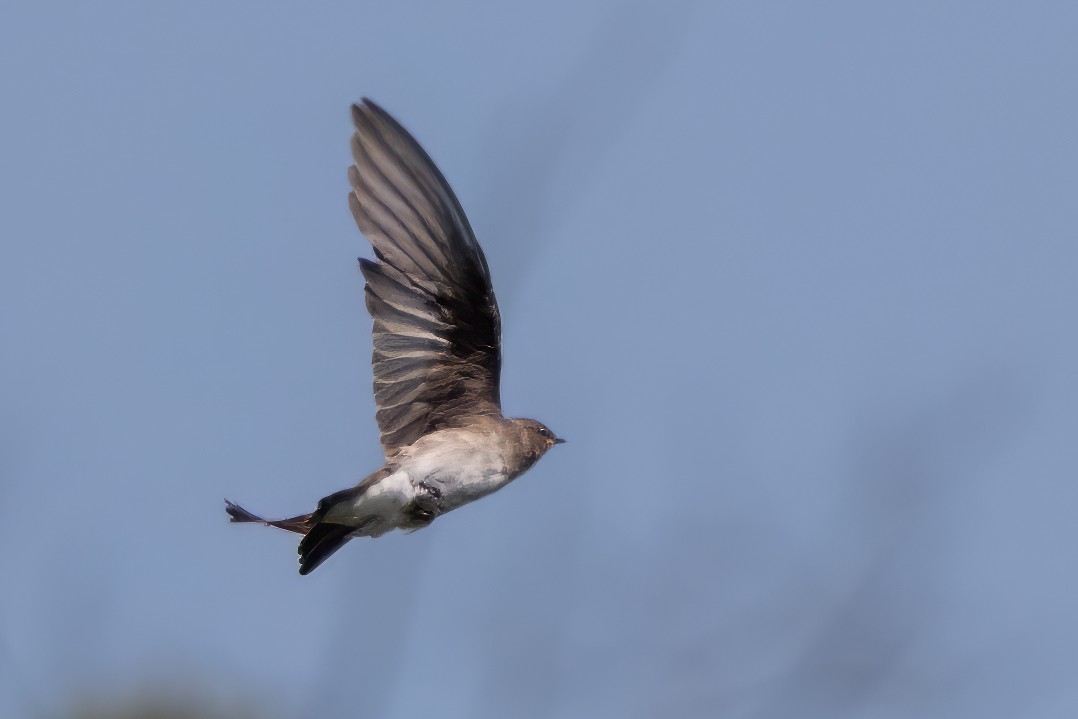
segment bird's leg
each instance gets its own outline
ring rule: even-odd
[[[422,489],[434,499],[440,499],[442,495],[441,490],[434,485],[430,484],[425,481],[422,481],[418,483],[417,487]]]
[[[441,496],[441,491],[436,487],[425,482],[421,482],[416,485],[418,490],[416,498],[403,508],[403,512],[409,520],[409,528],[420,528],[428,525],[442,512],[437,501]]]

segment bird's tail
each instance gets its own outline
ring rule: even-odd
[[[274,520],[267,520],[252,513],[240,506],[226,499],[226,511],[230,517],[230,521],[236,523],[257,523],[304,535],[314,526],[312,521],[313,513],[306,514],[286,519]]]
[[[280,520],[267,520],[226,499],[226,511],[233,523],[257,523],[304,535],[299,546],[301,568],[300,573],[306,575],[346,543],[353,528],[337,524],[320,522],[316,512]]]
[[[333,507],[341,503],[351,503],[373,482],[372,478],[386,475],[384,468],[369,477],[358,486],[339,491],[321,499],[315,512],[310,515],[310,527],[301,541],[298,548],[300,560],[300,575],[307,575],[348,542],[354,532],[361,531],[363,525],[353,526],[324,521],[326,513]]]
[[[345,489],[322,498],[314,512],[282,520],[267,520],[254,514],[226,499],[226,510],[233,523],[259,523],[304,535],[299,545],[300,573],[306,575],[316,568],[354,536],[379,536],[366,531],[378,518],[371,516],[355,523],[343,524],[325,521],[326,513],[337,504],[352,503],[370,487],[391,474],[391,467],[383,466],[355,487]]]

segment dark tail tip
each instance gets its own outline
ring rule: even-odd
[[[226,507],[226,511],[230,517],[230,522],[243,523],[265,523],[264,519],[253,514],[246,510],[242,507],[232,502],[226,498],[225,501]]]
[[[300,575],[307,575],[315,569],[329,557],[349,541],[349,534],[355,531],[354,527],[330,523],[320,523],[311,527],[299,544],[300,566]]]

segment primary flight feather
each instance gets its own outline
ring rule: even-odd
[[[314,512],[283,520],[265,520],[226,500],[226,508],[232,522],[258,522],[304,535],[299,546],[301,575],[309,573],[353,537],[376,537],[394,529],[414,530],[429,525],[436,517],[501,488],[530,468],[551,446],[563,442],[537,420],[503,418],[500,405],[500,317],[485,257],[454,194],[438,168],[414,138],[383,109],[366,99],[351,108],[355,129],[351,144],[354,163],[349,169],[349,205],[358,226],[373,247],[377,262],[361,258],[367,308],[373,319],[374,394],[385,464],[357,485],[322,498]]]

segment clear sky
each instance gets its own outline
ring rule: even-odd
[[[1078,3],[959,2],[471,3],[6,3],[0,11],[0,543],[0,717],[30,717],[65,708],[79,694],[116,697],[157,689],[249,702],[285,717],[919,717],[1064,717],[1078,713],[1078,522],[1078,41]],[[350,103],[368,95],[417,135],[454,186],[486,251],[503,312],[505,412],[538,418],[570,440],[513,485],[414,534],[354,542],[308,578],[298,576],[293,536],[225,522],[223,496],[276,517],[309,511],[320,496],[354,483],[381,464],[370,387],[370,329],[355,257],[370,254],[346,207]]]

